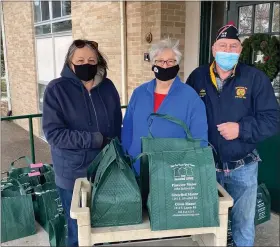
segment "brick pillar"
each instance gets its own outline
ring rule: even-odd
[[[121,48],[120,25],[120,6],[119,2],[99,2],[77,1],[72,1],[72,29],[73,39],[86,39],[93,40],[98,42],[100,51],[107,57],[109,70],[108,71],[108,78],[112,79],[121,97]]]
[[[38,113],[38,101],[37,86],[35,48],[34,30],[32,2],[24,1],[16,2],[4,1],[3,3],[4,22],[7,48],[7,61],[9,73],[9,78],[11,94],[11,99],[13,115],[24,115]],[[24,120],[16,120],[16,123],[28,131],[28,120],[22,119]],[[34,134],[39,136],[39,124],[38,119],[34,119],[33,122]]]
[[[152,43],[168,37],[180,40],[180,44],[179,48],[184,56],[185,30],[185,2],[155,2],[127,2],[127,37],[128,77],[128,94],[130,98],[133,89],[134,89],[141,84],[154,78],[153,72],[151,70],[151,63],[144,61],[144,53],[149,51],[151,44],[147,43],[145,39],[145,35],[150,32],[152,33],[153,37]],[[182,58],[180,65],[179,75],[183,81],[184,69],[184,62]]]

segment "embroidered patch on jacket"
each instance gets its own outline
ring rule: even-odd
[[[237,98],[246,99],[246,95],[247,89],[246,87],[236,87],[235,90],[236,90],[236,94],[235,98]]]
[[[201,89],[199,93],[200,98],[201,97],[203,97],[207,94],[206,93],[205,89]]]

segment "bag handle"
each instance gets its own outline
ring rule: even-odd
[[[180,126],[184,129],[185,133],[186,133],[187,139],[193,140],[193,138],[189,129],[186,124],[182,121],[178,119],[166,114],[152,113],[151,113],[148,118],[148,122],[150,118],[154,116],[155,117],[156,117],[160,118],[165,119],[176,124]],[[153,137],[151,132],[150,125],[149,128],[149,135]]]
[[[119,161],[119,162],[123,162],[121,158],[119,156],[116,146],[116,139],[112,140],[108,146],[108,151],[110,147],[112,148],[113,146],[115,154],[116,155],[111,155],[108,162],[105,163],[100,166],[100,165],[98,166],[94,181],[94,186],[97,187],[102,177],[106,171],[110,166],[115,159]],[[119,166],[120,169],[124,169],[125,166],[122,164],[123,165]]]
[[[182,152],[185,150],[180,150],[176,151],[167,151],[151,152],[143,152],[139,154],[134,158],[133,158],[131,162],[133,168],[133,164],[142,157],[144,156],[148,156],[154,153],[172,152],[176,152],[180,151]],[[215,148],[209,141],[208,143],[212,149],[215,153],[217,155],[216,149]],[[268,192],[267,188],[266,191]]]
[[[100,166],[98,166],[96,174],[94,180],[93,186],[96,187],[97,187],[102,177],[106,171],[110,166],[114,160],[114,158],[113,160],[111,156],[109,162],[107,162]]]
[[[88,168],[87,171],[87,178],[90,182],[91,181],[91,177],[94,172],[98,167],[99,164],[104,156],[108,150],[109,148],[109,144],[107,144],[100,152],[91,163]]]
[[[125,163],[119,155],[118,153],[118,149],[116,148],[116,144],[117,146],[119,142],[117,140],[113,139],[108,146],[108,151],[111,146],[111,149],[114,148],[115,154],[116,155],[111,155],[111,157],[109,157],[107,162],[105,162],[101,165],[98,166],[96,174],[94,180],[93,186],[92,197],[94,198],[96,192],[100,181],[108,168],[110,167],[114,160],[117,160],[119,164],[119,169],[125,169],[126,167]],[[111,154],[113,153],[111,152],[110,152]]]
[[[1,184],[1,191],[9,188],[15,186],[15,185],[7,181],[7,183],[3,184]]]
[[[50,169],[48,170],[54,172],[54,170],[52,166],[48,164],[44,164],[42,165]],[[42,176],[44,174],[42,171]],[[40,169],[40,168],[39,167],[39,169]]]
[[[149,121],[150,117],[155,116],[164,119],[168,120],[181,126],[184,130],[186,134],[188,141],[193,141],[191,142],[198,141],[204,141],[208,143],[212,148],[216,155],[217,155],[217,152],[215,148],[208,140],[202,139],[194,139],[191,134],[190,131],[187,126],[184,122],[178,119],[166,114],[152,113],[151,113],[148,118]],[[149,136],[152,137],[153,137],[150,129],[150,125],[149,127]]]
[[[26,192],[22,185],[17,179],[9,177],[6,177],[2,179],[2,180],[6,179],[7,181],[11,180],[15,181],[18,185],[18,186],[20,189],[20,194],[22,195],[26,195]]]
[[[31,164],[32,162],[29,157],[25,156],[22,156],[20,157],[12,162],[11,161],[10,168],[12,169],[16,168],[14,167],[16,162],[20,160],[25,159],[25,160],[27,164]]]
[[[126,166],[125,165],[126,161],[125,163],[123,159],[120,155],[119,150],[118,148],[122,149],[122,147],[120,141],[119,142],[118,138],[116,138],[112,140],[112,142],[114,146],[116,157],[120,169],[125,169]],[[124,153],[123,155],[131,162],[131,157],[128,155]]]

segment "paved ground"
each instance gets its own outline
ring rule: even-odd
[[[1,122],[1,171],[7,171],[9,167],[11,161],[23,155],[30,155],[28,132],[23,129],[12,122]],[[256,239],[255,246],[279,246],[279,215],[273,214],[271,220],[256,227]],[[25,238],[5,243],[6,246],[47,246],[48,241],[48,237],[46,233],[43,229],[38,226],[38,234]],[[48,144],[39,138],[35,138],[36,161],[40,161],[44,163],[50,163],[51,159]],[[183,246],[178,242],[173,242],[172,245]],[[189,244],[184,246],[193,246]]]
[[[11,162],[16,159],[22,156],[26,155],[30,157],[30,148],[29,137],[28,132],[12,122],[4,121],[1,124],[1,171],[7,171],[9,168]],[[36,162],[51,163],[51,158],[48,144],[44,141],[36,137],[34,138],[35,144]],[[22,163],[21,166],[26,164]],[[20,121],[26,121],[25,119]]]

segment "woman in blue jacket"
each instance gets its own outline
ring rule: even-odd
[[[78,246],[77,221],[70,218],[70,209],[74,184],[76,179],[80,177],[86,177],[87,168],[91,162],[95,157],[111,138],[120,137],[122,117],[119,95],[112,81],[106,78],[107,63],[99,51],[97,43],[92,41],[82,40],[75,40],[71,45],[66,56],[65,64],[60,77],[50,82],[47,87],[44,95],[43,110],[43,130],[46,138],[51,147],[52,158],[55,174],[55,180],[66,216],[68,225],[68,241],[67,246]]]
[[[141,137],[148,136],[148,128],[150,127],[153,136],[157,137],[184,138],[185,134],[184,130],[179,126],[166,120],[158,118],[153,118],[148,122],[149,115],[154,112],[162,114],[167,114],[183,121],[188,126],[193,137],[207,140],[207,123],[205,105],[196,92],[189,86],[183,83],[177,75],[179,70],[179,65],[182,55],[178,49],[178,41],[174,45],[170,39],[165,39],[156,44],[152,45],[150,52],[150,58],[153,65],[152,70],[155,75],[155,79],[143,84],[134,90],[131,98],[123,121],[122,136],[122,142],[123,146],[131,156],[136,157],[141,151]],[[138,176],[140,173],[140,164],[138,160],[134,165],[135,170]],[[204,146],[206,142],[202,142]]]

